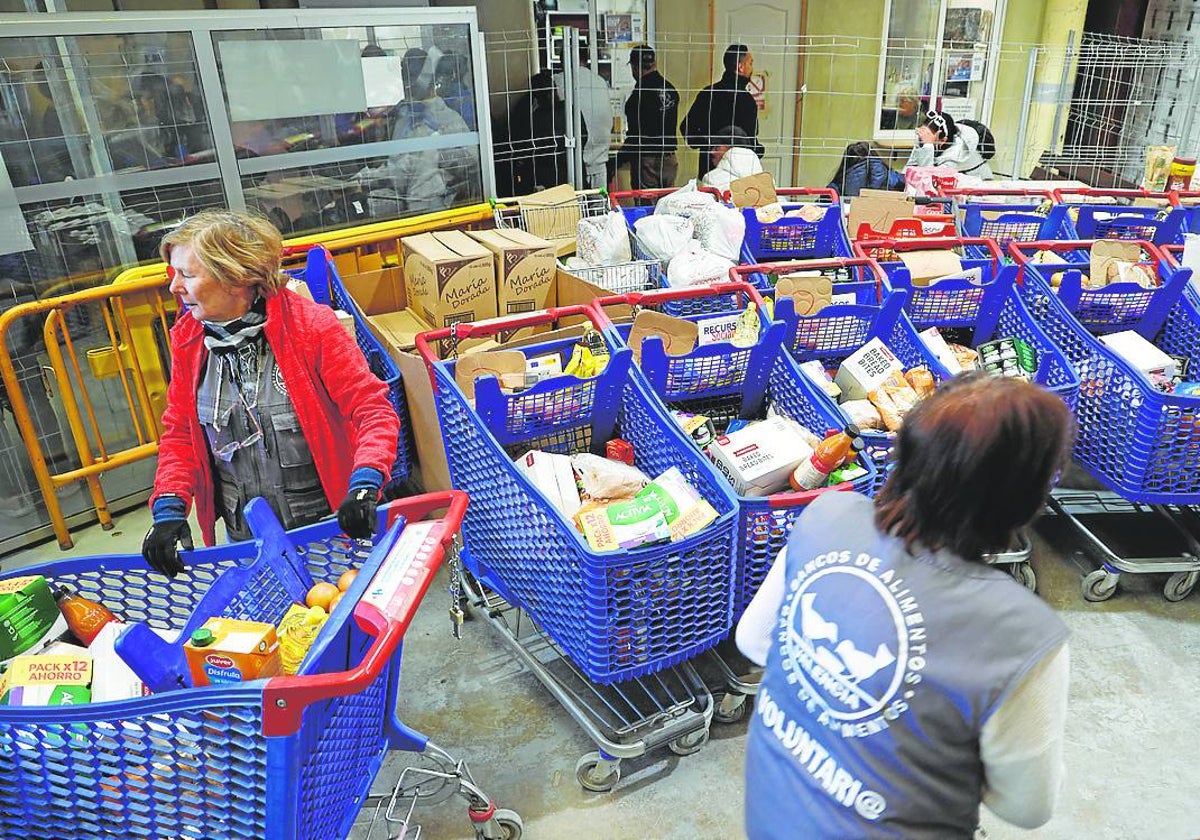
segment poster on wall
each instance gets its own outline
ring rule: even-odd
[[[978,119],[978,101],[972,98],[942,97],[940,110],[950,115],[956,121],[963,119]]]
[[[632,43],[634,39],[632,14],[604,14],[606,39],[611,43]]]
[[[968,46],[989,39],[993,13],[989,9],[975,8],[957,8],[951,7],[946,10],[943,44]]]

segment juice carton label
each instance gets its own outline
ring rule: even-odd
[[[214,643],[197,648],[189,639],[184,648],[195,685],[221,684],[253,680],[280,674],[280,660],[279,645],[275,627],[271,624],[219,618],[211,618],[203,626],[214,634]]]

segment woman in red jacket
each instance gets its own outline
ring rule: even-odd
[[[172,368],[151,505],[155,522],[143,542],[143,555],[153,568],[171,577],[183,570],[177,547],[193,548],[186,512],[193,501],[205,544],[215,543],[215,519],[222,518],[231,541],[252,538],[242,512],[247,501],[264,496],[286,529],[326,518],[336,507],[339,524],[351,538],[367,539],[375,532],[377,497],[395,456],[400,421],[387,399],[386,386],[371,373],[364,358],[331,309],[285,289],[280,231],[260,216],[230,211],[204,211],[165,236],[159,248],[171,278],[170,289],[186,308],[171,331]]]

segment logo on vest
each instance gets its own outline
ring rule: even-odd
[[[852,557],[848,550],[820,555],[803,566],[790,583],[790,594],[781,612],[778,639],[784,673],[800,699],[821,724],[843,737],[866,737],[884,730],[908,709],[926,662],[926,630],[918,602],[892,568],[881,569],[882,561],[865,553]]]

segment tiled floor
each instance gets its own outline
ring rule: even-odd
[[[584,794],[575,780],[575,762],[594,747],[568,714],[507,650],[486,621],[468,621],[461,642],[451,637],[444,573],[429,594],[406,638],[399,717],[469,763],[477,781],[501,806],[521,813],[527,838],[650,838],[674,840],[741,836],[742,770],[746,724],[714,725],[710,742],[694,755],[680,758],[665,750],[623,764],[621,783],[609,794]],[[1072,687],[1066,758],[1070,774],[1058,813],[1046,827],[1031,833],[1011,829],[985,814],[984,823],[992,840],[1019,838],[1078,840],[1168,840],[1200,837],[1200,757],[1193,708],[1200,677],[1200,592],[1179,603],[1167,603],[1161,596],[1162,576],[1123,578],[1121,593],[1103,605],[1084,602],[1079,591],[1080,562],[1072,558],[1053,522],[1041,525],[1033,557],[1043,596],[1059,610],[1072,630]],[[141,511],[118,517],[116,532],[81,531],[75,551],[83,554],[135,552],[149,521]],[[424,840],[467,840],[474,836],[463,805],[454,799],[417,811]],[[3,560],[5,568],[23,560],[55,557],[57,548],[50,546]],[[408,755],[396,754],[375,786],[382,792]],[[366,810],[352,836],[367,838],[370,810]],[[371,838],[396,837],[378,823]]]

